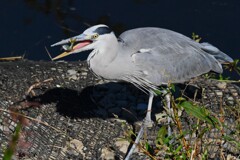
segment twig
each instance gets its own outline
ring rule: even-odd
[[[171,103],[173,107],[172,107],[173,109],[175,121],[178,129],[180,133],[180,135],[183,135],[182,127],[181,121],[180,121],[178,116],[178,112],[176,108],[177,108],[173,98],[171,96],[171,102],[173,103]],[[184,137],[184,136],[181,138],[183,143],[184,147],[186,150],[188,157],[189,157],[191,156],[189,152],[189,145],[187,143],[186,139]]]
[[[6,57],[0,58],[0,61],[9,61],[20,60],[24,58],[24,56],[18,56],[14,57]]]
[[[157,160],[155,157],[150,154],[147,150],[143,148],[141,144],[138,143],[137,145],[132,139],[131,142],[134,146],[135,145],[147,155],[153,160]],[[141,131],[142,130],[138,131],[141,132]],[[139,132],[138,134],[140,134]],[[125,158],[126,158],[126,157],[125,156]]]
[[[53,62],[52,57],[46,46],[45,45],[45,49],[47,53],[51,60],[51,62],[52,60]]]
[[[0,108],[0,111],[7,112],[5,113],[13,114],[17,116],[21,116],[28,119],[33,121],[44,125],[53,129],[58,132],[62,132],[62,131],[50,125],[46,122],[41,121],[37,119],[30,117],[20,113],[15,112]]]
[[[134,116],[134,117],[137,121],[138,119],[132,112],[127,109],[123,107],[122,109],[126,111],[133,116]]]
[[[192,150],[190,160],[194,160],[195,149],[196,147],[196,142],[194,145],[194,149]]]
[[[50,79],[47,79],[41,82],[38,82],[30,86],[26,93],[27,96],[28,94],[29,96],[30,92],[34,95],[35,95],[35,93],[31,91],[35,88],[38,87],[44,83],[47,83],[53,81],[53,78],[48,78]]]
[[[70,31],[70,32],[79,34],[79,32],[64,26],[60,25],[59,26],[59,27],[65,30]]]
[[[240,80],[223,80],[213,79],[219,81],[220,82],[233,83],[240,83]]]

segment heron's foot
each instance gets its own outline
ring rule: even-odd
[[[150,127],[152,127],[154,123],[151,119],[151,112],[147,112],[147,114],[143,122],[144,127],[152,128]]]
[[[144,127],[145,128],[149,128],[153,127],[154,122],[150,119],[149,121],[149,119],[145,119],[143,123]]]

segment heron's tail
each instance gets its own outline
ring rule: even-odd
[[[214,56],[221,64],[226,63],[234,62],[233,61],[233,59],[226,54],[219,50],[219,49],[208,43],[204,42],[205,43],[201,43],[202,47],[203,50],[208,53]]]

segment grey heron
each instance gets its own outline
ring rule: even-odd
[[[160,85],[171,83],[181,83],[189,80],[192,78],[211,71],[222,73],[222,63],[228,63],[234,61],[230,57],[209,43],[199,43],[179,33],[170,30],[159,28],[150,27],[133,29],[124,32],[117,38],[112,30],[107,25],[100,24],[91,27],[87,29],[80,35],[67,39],[61,41],[50,46],[64,45],[63,48],[67,51],[52,59],[55,60],[74,53],[77,53],[88,50],[92,50],[87,59],[89,69],[96,75],[109,80],[116,81],[125,81],[131,83],[143,91],[148,93],[149,97],[147,113],[144,121],[134,144],[125,159],[129,159],[141,137],[146,124],[151,123],[151,116],[152,102],[155,94],[155,90],[158,90]],[[166,97],[169,106],[170,104],[168,95]],[[70,47],[64,44],[71,43]],[[78,43],[77,44],[73,46],[74,43]]]

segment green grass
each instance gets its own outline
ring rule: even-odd
[[[156,138],[155,143],[152,147],[146,139],[137,146],[151,159],[166,159],[173,160],[198,159],[209,159],[209,155],[211,155],[211,146],[218,142],[203,142],[206,137],[211,131],[216,130],[220,136],[216,137],[221,141],[225,141],[234,146],[238,150],[240,150],[240,142],[236,141],[236,137],[240,137],[240,106],[239,102],[236,106],[226,106],[228,109],[228,114],[233,113],[236,117],[235,130],[233,130],[224,124],[224,116],[228,116],[223,109],[223,104],[219,104],[220,106],[220,112],[218,115],[212,112],[211,109],[206,107],[202,105],[194,99],[188,99],[183,95],[175,99],[171,95],[171,106],[173,110],[172,114],[167,113],[172,119],[173,123],[173,127],[176,128],[177,132],[175,132],[171,135],[169,135],[167,130],[168,126],[163,124],[161,128],[159,129]],[[180,116],[178,116],[178,113],[183,111],[196,123],[191,126],[191,130],[183,126],[181,122],[186,121]],[[234,71],[238,74],[240,73],[239,58],[230,64],[224,65],[224,68],[230,71]],[[216,76],[216,74],[210,74],[212,73],[203,75],[207,79],[214,79],[218,81],[231,82],[240,82],[238,81],[233,81],[229,80],[229,77],[223,77],[222,75]],[[176,91],[175,86],[171,83],[165,91],[170,94]],[[134,139],[130,139],[132,135],[136,136],[136,134],[131,131],[127,136],[130,142],[134,142]],[[163,95],[162,91],[154,91],[158,95]],[[224,133],[227,129],[231,130],[230,134]],[[199,143],[203,143],[202,144],[201,152],[199,148]],[[194,34],[192,35],[200,41],[199,37]],[[190,140],[186,140],[185,136],[188,136]],[[159,155],[160,152],[163,155]]]

